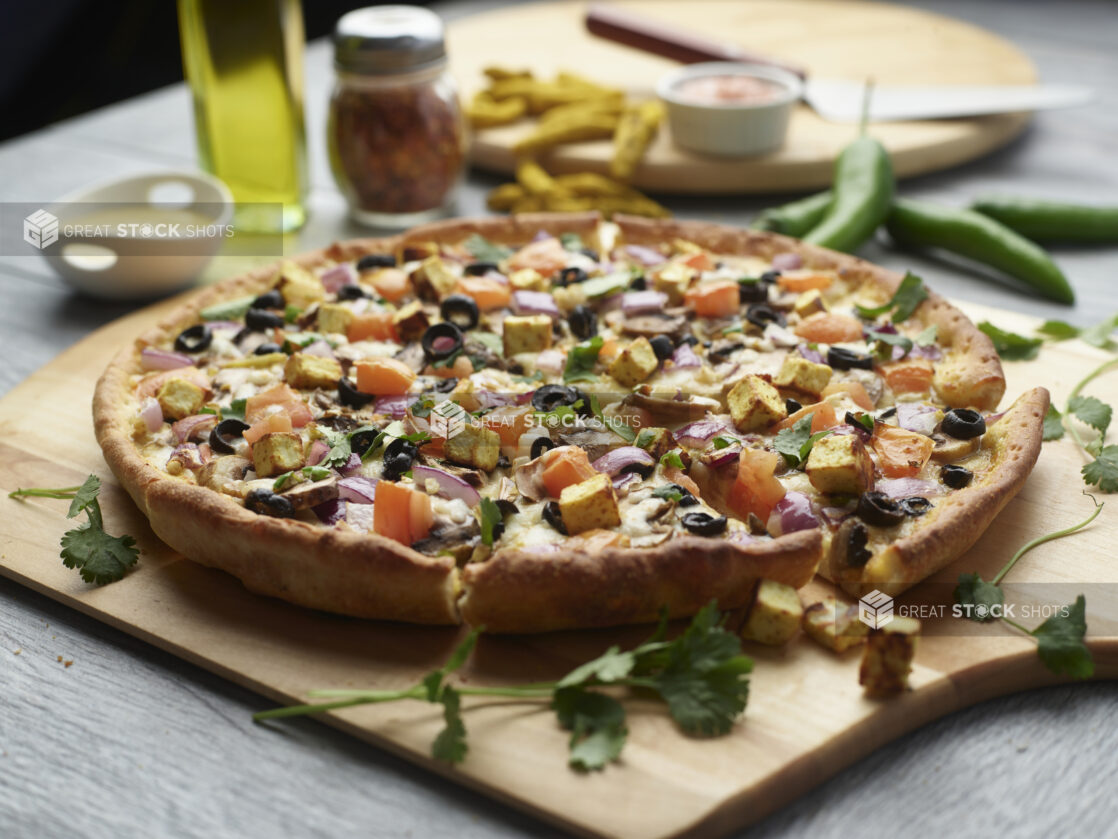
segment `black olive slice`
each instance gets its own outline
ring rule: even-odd
[[[666,485],[665,489],[670,489],[675,491],[680,495],[680,499],[676,502],[679,507],[688,507],[697,505],[699,501],[689,490],[675,483]]]
[[[972,409],[952,409],[946,413],[941,424],[941,431],[949,436],[959,439],[972,439],[986,433],[986,424],[982,415]]]
[[[382,477],[389,480],[397,480],[411,468],[413,462],[418,455],[418,448],[416,444],[402,438],[394,438],[387,446],[384,453],[384,468]]]
[[[768,299],[768,288],[763,282],[757,281],[745,281],[739,280],[739,301],[741,305],[766,302]]]
[[[559,269],[557,282],[561,287],[584,282],[589,278],[587,273],[584,269],[574,266]]]
[[[336,294],[337,301],[347,301],[372,297],[367,291],[357,284],[350,283],[344,285],[339,288]]]
[[[344,376],[339,379],[338,386],[338,400],[344,406],[354,408],[360,408],[368,404],[375,399],[375,395],[362,392],[358,390],[348,377]]]
[[[491,271],[499,271],[499,267],[498,263],[491,261],[478,261],[466,265],[464,268],[464,274],[468,276],[482,276]]]
[[[859,499],[856,511],[856,515],[868,524],[885,527],[895,526],[905,519],[906,514],[898,502],[882,493],[875,491],[870,491],[862,494]]]
[[[729,522],[725,516],[714,517],[704,512],[693,512],[682,515],[681,522],[686,529],[698,535],[705,536],[716,536],[724,533]]]
[[[581,340],[592,338],[598,331],[597,317],[593,310],[582,303],[573,308],[568,316],[568,321],[573,335]]]
[[[902,499],[899,503],[900,508],[907,516],[917,517],[921,516],[928,512],[934,505],[926,498],[918,496],[913,496]]]
[[[275,517],[289,517],[294,515],[294,508],[290,500],[265,488],[257,488],[250,491],[244,499],[245,507],[250,510],[259,514]]]
[[[456,378],[447,378],[445,379],[440,379],[439,382],[432,387],[432,391],[436,393],[449,393],[453,391],[457,385],[459,380]]]
[[[264,355],[282,352],[282,348],[281,345],[271,342],[264,342],[257,346],[254,351],[254,355]]]
[[[461,330],[466,331],[475,328],[479,321],[479,309],[475,300],[467,295],[453,294],[443,300],[440,306],[440,314],[444,321],[451,322]]]
[[[867,549],[868,535],[865,525],[859,522],[855,522],[850,530],[847,547],[846,563],[852,567],[863,567],[872,557],[872,553]]]
[[[857,369],[873,370],[873,358],[869,355],[864,355],[842,347],[830,347],[827,352],[826,362],[834,369],[843,370],[858,368]]]
[[[844,423],[855,429],[856,431],[868,434],[872,433],[869,429],[868,430],[853,412],[847,411],[844,418]],[[862,417],[868,417],[872,420],[872,415],[867,414],[863,414]]]
[[[366,254],[357,261],[356,266],[357,271],[362,272],[376,268],[395,267],[397,263],[396,257],[393,254],[385,253]]]
[[[354,432],[350,437],[350,441],[351,451],[363,459],[378,436],[380,432],[375,429],[368,429]]]
[[[693,334],[688,334],[681,339],[679,343],[688,345],[694,347],[700,343],[699,339]]]
[[[516,504],[510,500],[506,499],[499,499],[495,502],[503,517],[516,514],[520,511],[519,510]]]
[[[280,291],[276,289],[274,289],[256,297],[250,305],[250,309],[283,309],[285,306],[285,301]]]
[[[665,335],[658,335],[650,340],[650,344],[657,358],[662,361],[672,357],[674,350],[674,346],[671,339]]]
[[[762,302],[750,305],[746,311],[745,317],[747,321],[763,330],[768,324],[774,323],[780,326],[786,325],[786,320],[784,315],[772,308],[768,303]]]
[[[637,291],[642,291],[647,289],[647,278],[642,274],[634,276],[629,285],[629,289]]]
[[[248,424],[236,418],[228,418],[218,423],[210,432],[209,441],[212,450],[220,454],[233,454],[235,449],[233,444],[237,438],[242,437],[244,431],[250,428]]]
[[[261,332],[276,328],[281,328],[285,325],[284,316],[262,309],[250,309],[245,316],[246,327],[251,330],[257,332]]]
[[[760,278],[763,283],[772,284],[776,283],[781,275],[781,271],[777,270],[770,270],[761,274]]]
[[[543,519],[554,529],[560,533],[567,534],[567,530],[562,518],[560,508],[557,501],[551,500],[544,505],[542,512]]]
[[[877,416],[878,419],[885,419],[891,417],[895,415],[897,410],[895,406],[892,406],[880,412]]]
[[[188,353],[196,353],[204,351],[212,344],[213,336],[212,330],[206,324],[197,324],[182,331],[176,338],[174,342],[174,349],[179,352]]]
[[[542,386],[535,391],[532,397],[532,405],[539,412],[548,413],[561,406],[567,406],[575,404],[581,397],[580,392],[574,387],[556,384],[549,384]]]
[[[786,412],[790,415],[802,409],[803,405],[796,400],[791,398],[786,398],[785,402]]]
[[[424,333],[421,339],[421,346],[426,357],[431,362],[448,359],[462,349],[464,340],[461,330],[454,324],[447,321],[430,326]]]
[[[951,488],[958,489],[964,488],[970,483],[973,478],[973,473],[968,469],[962,466],[955,464],[946,464],[941,469],[940,475],[944,484]]]
[[[534,459],[540,456],[547,451],[556,447],[556,444],[548,437],[541,436],[534,439],[530,448],[530,458]]]
[[[624,466],[619,470],[619,474],[626,474],[630,473],[637,474],[643,481],[651,476],[655,469],[655,464],[650,464],[638,462],[634,462]]]

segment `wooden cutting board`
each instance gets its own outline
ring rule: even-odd
[[[983,625],[928,619],[912,678],[913,690],[890,701],[867,701],[857,685],[858,652],[840,658],[802,638],[779,650],[749,645],[756,662],[747,714],[730,735],[709,741],[683,737],[656,703],[632,702],[629,740],[621,763],[587,776],[565,768],[566,736],[542,704],[467,701],[468,759],[452,770],[429,759],[429,745],[442,723],[437,709],[421,702],[354,708],[322,717],[323,721],[493,797],[584,835],[618,837],[714,836],[754,822],[887,741],[938,717],[986,698],[1056,681],[1038,662],[1032,642]],[[112,354],[179,301],[169,301],[112,323],[65,352],[0,400],[0,488],[77,485],[92,471],[105,481],[101,499],[108,532],[134,534],[142,551],[141,563],[123,581],[98,589],[86,585],[58,559],[58,538],[67,527],[65,501],[0,499],[0,574],[262,694],[260,708],[305,700],[308,689],[331,687],[403,688],[440,663],[459,637],[455,630],[361,621],[317,613],[251,594],[230,576],[189,562],[155,539],[141,513],[115,483],[93,438],[89,406],[94,382]],[[1028,554],[1009,580],[1051,584],[1046,601],[1066,603],[1085,592],[1096,677],[1118,677],[1118,607],[1114,595],[1118,573],[1112,556],[1118,503],[1115,498],[1091,528]],[[978,570],[988,579],[1019,545],[1042,533],[1078,522],[1092,509],[1077,473],[1082,461],[1069,442],[1048,443],[1028,484],[972,550],[936,579],[951,582],[960,572]],[[461,677],[472,685],[506,684],[555,678],[613,644],[636,645],[647,635],[647,627],[520,637],[484,637]],[[1008,365],[1009,393],[1043,383],[1059,398],[1104,355],[1086,345],[1071,343],[1045,349],[1036,363]],[[1023,316],[964,305],[968,313],[1023,332],[1036,324]],[[1118,401],[1118,374],[1089,389],[1110,402]],[[277,736],[261,725],[258,737]],[[936,589],[924,584],[913,595]]]
[[[878,84],[1023,84],[1037,81],[1032,61],[1009,42],[974,25],[916,9],[882,3],[847,0],[689,0],[682,2],[611,0],[612,4],[644,17],[798,65],[817,78],[875,79]],[[491,65],[532,70],[538,77],[551,78],[558,70],[569,70],[630,92],[633,97],[652,98],[657,80],[678,64],[592,36],[584,29],[584,2],[518,4],[451,22],[446,35],[452,70],[467,97],[485,85],[482,69]],[[662,131],[636,173],[633,184],[643,190],[668,194],[746,194],[815,189],[829,186],[836,154],[856,135],[857,127],[826,122],[803,104],[794,111],[785,148],[766,156],[730,159],[704,156],[674,148],[668,130]],[[1009,142],[1025,128],[1029,114],[1018,113],[966,119],[873,124],[872,132],[889,149],[897,176],[907,177],[944,169],[974,159]],[[532,130],[528,121],[478,132],[472,140],[471,159],[479,167],[503,173],[514,171],[513,142]],[[605,171],[612,152],[609,140],[563,146],[541,159],[550,172]]]

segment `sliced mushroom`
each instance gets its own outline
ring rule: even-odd
[[[485,474],[479,470],[455,465],[447,461],[420,454],[419,460],[421,464],[436,468],[461,478],[474,487],[480,487],[484,485],[486,478]]]
[[[547,490],[543,482],[544,460],[542,455],[514,469],[514,478],[517,489],[521,495],[533,502],[539,501],[547,496]]]
[[[218,456],[206,464],[198,474],[198,483],[213,490],[236,496],[241,495],[236,486],[243,479],[248,470],[252,468],[252,462],[246,458],[235,455]]]
[[[560,432],[556,436],[561,444],[575,446],[586,451],[588,458],[592,463],[617,445],[617,436],[611,432],[586,428],[569,432]]]
[[[480,530],[476,520],[471,520],[467,524],[435,526],[429,536],[413,544],[413,549],[427,555],[438,555],[448,553],[454,557],[457,564],[465,563],[472,555],[475,547],[479,544]]]
[[[337,432],[348,432],[357,429],[361,424],[359,421],[348,415],[342,415],[334,413],[328,413],[315,420],[316,425],[324,427]],[[323,394],[320,392],[316,394],[316,399]]]
[[[331,500],[338,498],[337,478],[333,476],[323,480],[299,484],[280,494],[290,502],[295,510],[308,509]]]
[[[621,324],[621,330],[626,334],[650,339],[662,335],[667,335],[677,341],[686,335],[688,323],[684,315],[672,315],[665,313],[655,313],[653,314],[637,315],[626,317]]]
[[[981,437],[976,437],[964,440],[949,437],[938,432],[932,435],[934,446],[931,457],[936,461],[942,463],[953,463],[976,452],[981,446]]]
[[[684,400],[666,399],[635,392],[624,397],[623,404],[639,407],[651,413],[655,424],[660,425],[673,426],[701,419],[712,408],[710,400],[703,401],[690,399]],[[715,410],[718,405],[714,403]]]
[[[415,372],[420,372],[426,367],[427,361],[421,345],[417,342],[407,345],[397,353],[394,358],[403,363]]]

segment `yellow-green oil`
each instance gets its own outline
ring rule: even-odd
[[[277,232],[297,229],[305,222],[306,167],[302,60],[304,36],[300,0],[177,0],[185,72],[192,91],[198,147],[202,167],[227,183],[237,203],[236,224],[245,232]]]

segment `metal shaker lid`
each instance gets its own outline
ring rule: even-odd
[[[359,9],[348,13],[339,19],[334,31],[335,65],[340,70],[359,74],[382,75],[402,73],[431,68],[445,61],[446,55],[443,24],[438,16],[425,8],[403,5],[387,5]]]

